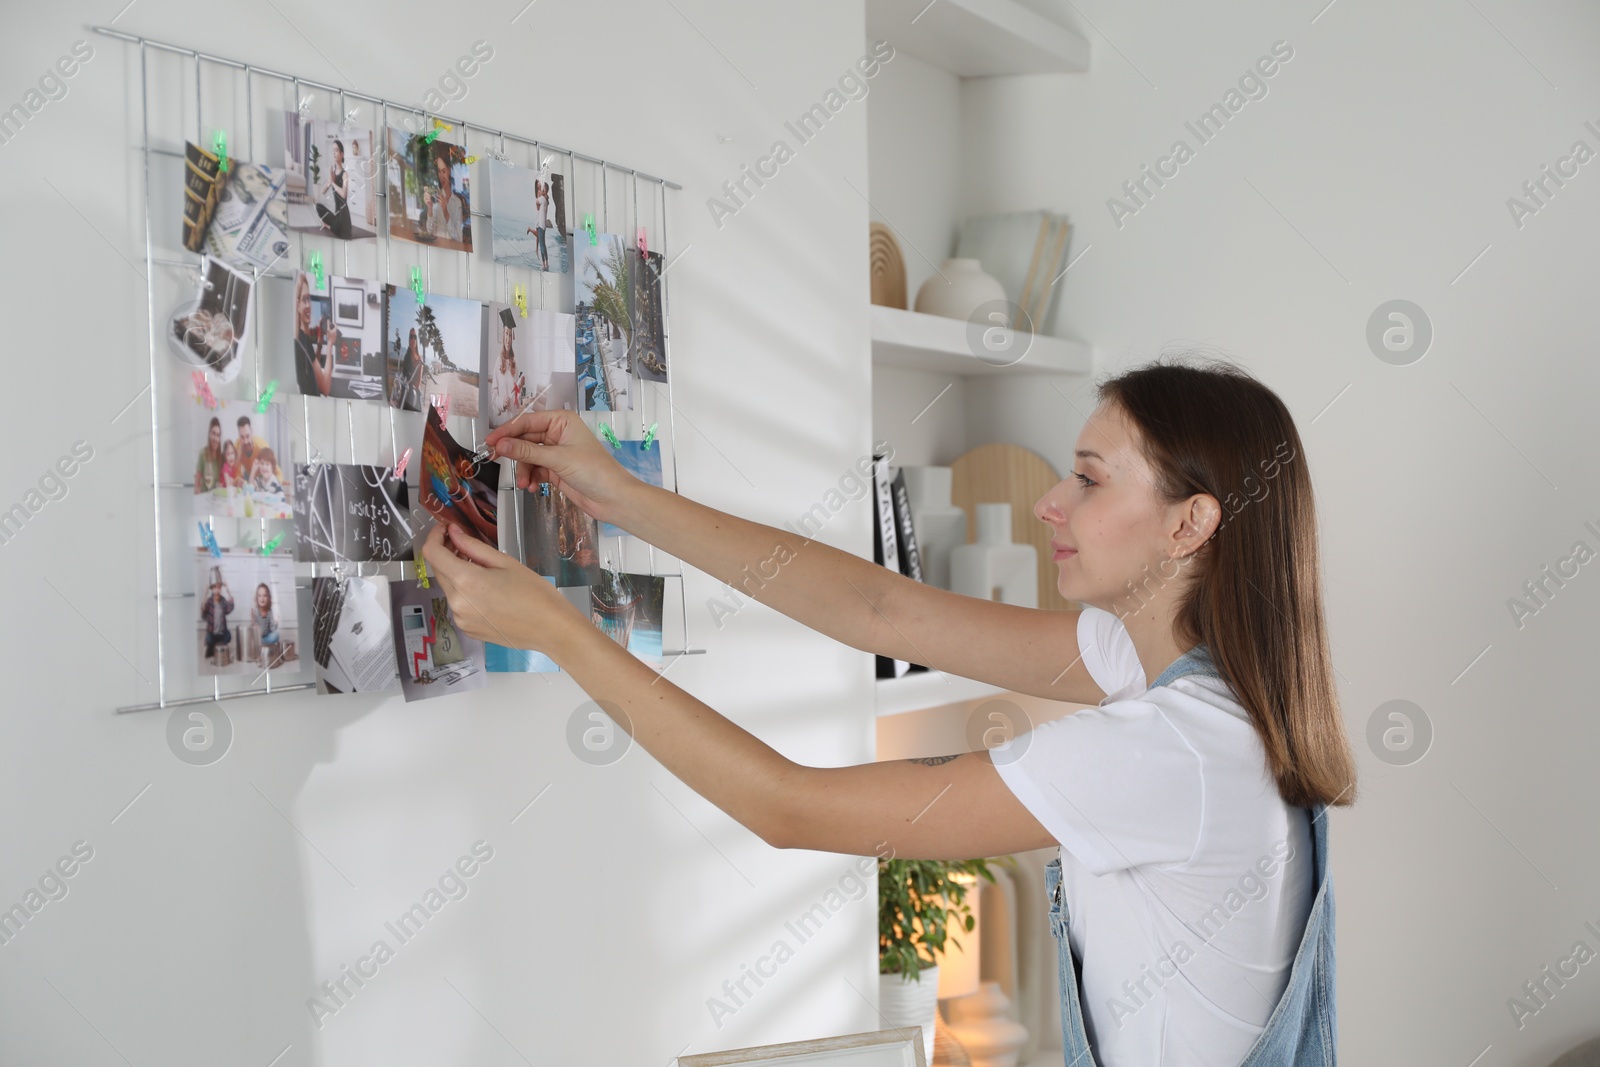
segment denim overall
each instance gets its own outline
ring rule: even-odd
[[[1334,897],[1327,866],[1328,840],[1325,804],[1310,808],[1316,894],[1286,987],[1260,1035],[1241,1062],[1239,1067],[1333,1067],[1336,1063],[1336,1027],[1334,925]],[[1050,925],[1058,944],[1065,1067],[1097,1067],[1086,1036],[1076,965],[1069,943],[1070,917],[1061,884],[1061,862],[1059,857],[1046,864],[1046,895],[1050,903]],[[1178,658],[1154,681],[1152,688],[1189,674],[1220,678],[1203,643]]]

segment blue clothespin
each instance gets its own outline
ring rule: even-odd
[[[313,277],[316,289],[320,291],[325,289],[325,281],[322,254],[319,250],[314,250],[309,253],[308,262],[309,272]]]
[[[419,306],[425,303],[425,292],[421,267],[414,265],[411,269],[411,282],[410,286],[416,296],[416,299]]]
[[[592,245],[597,245],[597,238],[593,214],[594,213],[590,212],[584,215],[583,226],[589,237],[589,243]]]
[[[658,424],[653,422],[643,433],[641,448],[648,451],[652,447]]]
[[[602,423],[600,427],[601,433],[609,443],[611,447],[616,448],[620,447],[618,439],[615,432],[609,424]]]
[[[207,549],[213,558],[221,558],[222,554],[211,528],[204,522],[199,522],[198,525],[203,546]]]
[[[229,169],[229,162],[226,149],[227,145],[225,131],[219,130],[215,132],[213,141],[214,153],[219,161],[219,171],[226,173]]]
[[[256,408],[257,413],[266,413],[271,403],[278,385],[277,379],[272,379],[268,384],[266,388],[261,395],[257,403]]]

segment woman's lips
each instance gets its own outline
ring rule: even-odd
[[[1052,561],[1060,561],[1076,555],[1077,549],[1057,549],[1053,552]]]

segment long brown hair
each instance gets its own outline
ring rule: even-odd
[[[1265,749],[1268,766],[1286,804],[1348,806],[1356,799],[1356,771],[1335,687],[1324,614],[1315,504],[1302,444],[1290,412],[1276,394],[1244,370],[1223,360],[1179,354],[1164,356],[1102,382],[1096,391],[1100,401],[1114,403],[1138,430],[1141,452],[1153,472],[1155,493],[1167,505],[1207,492],[1223,506],[1220,527],[1184,566],[1191,582],[1174,615],[1175,639],[1205,643],[1215,665],[1248,712]]]

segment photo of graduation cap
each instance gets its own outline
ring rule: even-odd
[[[515,329],[516,325],[516,319],[512,310],[509,307],[500,309],[500,318],[504,326],[509,329]]]

